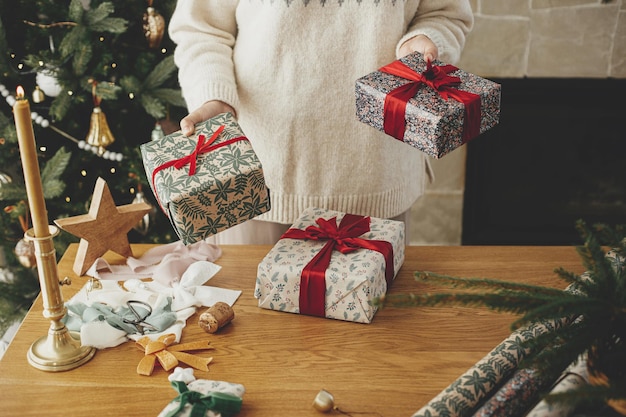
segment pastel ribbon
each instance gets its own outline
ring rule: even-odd
[[[204,417],[209,410],[217,412],[223,417],[227,417],[235,415],[240,411],[242,403],[242,399],[236,395],[220,392],[210,392],[206,394],[189,390],[186,384],[181,381],[171,381],[171,385],[179,392],[179,396],[173,400],[179,402],[178,407],[166,414],[166,417],[175,417],[185,409],[186,405],[191,405],[190,417]]]
[[[186,245],[181,241],[172,242],[164,245],[160,245],[150,249],[139,258],[127,257],[125,265],[110,264],[103,258],[98,258],[86,273],[90,276],[102,280],[127,281],[125,280],[150,278],[166,286],[170,286],[175,282],[179,281],[190,266],[196,262],[201,261],[215,262],[222,255],[221,247],[202,241]]]
[[[200,134],[194,149],[191,153],[183,157],[172,160],[158,166],[153,170],[151,179],[153,188],[156,194],[155,179],[157,173],[165,169],[172,167],[179,169],[189,165],[188,177],[195,175],[197,164],[197,158],[201,155],[231,144],[240,141],[248,140],[247,137],[243,136],[232,138],[220,143],[214,144],[226,126],[222,125],[211,136],[207,141],[205,135]],[[156,195],[157,199],[162,209],[163,209],[159,196]]]
[[[446,100],[452,98],[464,104],[464,117],[462,139],[464,143],[477,136],[480,132],[481,103],[479,95],[458,89],[461,82],[460,77],[447,75],[459,69],[452,65],[433,66],[430,61],[427,61],[427,69],[420,74],[398,60],[379,69],[379,71],[400,77],[410,81],[410,82],[394,89],[386,95],[384,105],[384,132],[402,141],[406,128],[406,108],[409,99],[414,97],[423,84],[430,87]]]
[[[293,228],[289,229],[281,238],[306,239],[326,241],[325,245],[303,269],[300,282],[299,307],[300,313],[322,317],[325,317],[325,296],[326,290],[325,273],[330,263],[331,257],[334,250],[346,254],[359,249],[368,249],[380,252],[384,257],[386,265],[385,272],[387,285],[390,286],[394,276],[393,247],[390,242],[379,240],[370,240],[358,237],[370,230],[370,217],[346,214],[337,227],[336,216],[328,220],[321,218],[316,220],[317,226],[309,226],[304,230]]]

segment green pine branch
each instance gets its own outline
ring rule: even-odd
[[[485,308],[498,312],[514,313],[520,316],[511,323],[512,331],[533,323],[549,323],[566,322],[565,326],[556,326],[545,333],[525,341],[522,345],[527,354],[519,364],[519,368],[531,368],[551,378],[557,376],[580,356],[596,348],[612,358],[610,362],[617,372],[617,380],[604,387],[595,387],[587,394],[592,398],[626,398],[626,390],[616,391],[616,386],[626,387],[626,269],[624,257],[626,253],[626,229],[622,224],[613,228],[606,225],[595,225],[590,227],[581,219],[575,224],[584,244],[576,248],[586,272],[578,275],[561,268],[555,269],[556,277],[570,285],[562,290],[550,287],[515,283],[495,279],[477,278],[463,278],[423,271],[416,272],[416,278],[419,282],[449,287],[452,291],[417,294],[413,293],[402,293],[388,294],[374,300],[374,304],[380,307],[417,307],[456,306]],[[552,397],[575,401],[572,396]]]
[[[417,281],[444,286],[449,286],[455,288],[462,288],[500,290],[511,290],[550,295],[561,295],[563,290],[541,286],[513,282],[495,279],[485,278],[471,278],[455,277],[448,275],[435,273],[428,271],[418,271],[414,274]]]

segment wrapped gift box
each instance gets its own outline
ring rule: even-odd
[[[173,400],[159,413],[157,417],[188,417],[192,416],[213,417],[231,417],[239,413],[243,400],[242,398],[245,392],[245,387],[240,384],[223,381],[195,379],[188,384],[188,385],[181,381],[171,381],[172,386],[181,394]],[[189,396],[190,391],[191,392],[197,393]]]
[[[422,151],[435,158],[440,158],[496,125],[499,120],[501,85],[436,60],[430,66],[420,53],[413,53],[357,80],[355,88],[356,102],[356,113],[358,120],[390,135]]]
[[[193,243],[264,213],[270,209],[269,195],[265,182],[261,164],[251,145],[230,113],[224,113],[197,125],[194,136],[186,137],[179,131],[140,146],[144,165],[152,190],[163,211],[167,215],[180,239],[186,244]]]
[[[255,295],[261,308],[363,323],[370,323],[377,309],[371,302],[374,298],[384,295],[404,261],[404,222],[359,216],[315,208],[308,208],[268,253],[258,266]],[[333,235],[337,225],[342,238],[338,241],[325,238],[328,234]],[[327,266],[319,260],[328,254]],[[352,247],[353,251],[344,250],[346,245]],[[345,238],[348,234],[357,238]]]

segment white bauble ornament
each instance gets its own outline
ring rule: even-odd
[[[49,97],[56,97],[62,92],[62,87],[58,83],[57,79],[51,71],[44,70],[37,73],[36,82],[40,89]]]

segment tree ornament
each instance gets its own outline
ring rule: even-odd
[[[62,92],[62,87],[58,83],[57,79],[52,71],[46,69],[38,72],[36,76],[36,82],[38,86],[43,92],[46,96],[54,98],[58,96]]]
[[[99,177],[96,182],[88,214],[54,220],[55,224],[62,229],[80,238],[79,246],[73,267],[75,273],[82,276],[96,260],[110,250],[124,257],[134,256],[127,235],[131,228],[146,214],[153,208],[145,204],[130,204],[117,207],[114,201],[109,188],[105,180]]]
[[[162,15],[152,7],[152,0],[148,0],[148,7],[143,16],[143,24],[144,34],[150,48],[155,49],[160,46],[165,30],[165,21]]]
[[[60,135],[76,143],[79,149],[89,152],[93,149],[98,150],[87,144],[85,140],[79,140],[66,132],[53,125],[44,117],[33,111],[31,114],[31,118],[33,122],[42,127],[51,129]],[[124,159],[124,155],[120,153],[106,151],[101,155],[97,153],[97,156],[108,160],[120,162]],[[15,103],[16,99],[3,84],[0,84],[0,95],[5,98],[8,105],[12,107]],[[2,181],[2,176],[0,172],[0,184]],[[3,141],[3,138],[0,138],[0,145]]]
[[[85,140],[87,144],[94,148],[97,154],[101,156],[105,153],[106,147],[113,143],[115,139],[109,127],[105,114],[100,107],[101,99],[96,93],[96,81],[93,82],[92,92],[94,104],[90,122],[90,128]]]
[[[161,139],[165,136],[165,134],[160,123],[158,121],[151,133],[151,140],[153,141]]]
[[[133,226],[133,229],[139,233],[144,236],[149,232],[151,225],[152,227],[151,221],[152,213],[154,212],[154,208],[147,200],[141,188],[141,184],[138,185],[138,190],[131,204],[143,204],[147,205],[151,207],[151,211],[143,216],[140,221]]]
[[[12,182],[12,179],[10,175],[0,171],[0,189],[3,183],[4,184],[8,184]]]
[[[18,242],[15,248],[14,252],[21,265],[27,268],[31,268],[31,269],[36,267],[36,259],[34,243],[31,241],[27,241],[23,238],[18,241]]]
[[[312,404],[314,409],[320,412],[324,413],[335,412],[351,417],[356,414],[371,415],[382,417],[380,413],[372,411],[373,412],[347,412],[340,409],[336,406],[334,401],[334,397],[331,393],[323,389],[318,392]]]
[[[44,93],[39,86],[36,86],[34,92],[33,90],[32,96],[33,102],[38,104],[43,102],[45,99],[45,95]]]
[[[330,411],[335,408],[334,399],[333,395],[322,388],[316,396],[313,403],[313,407],[317,410],[325,413]]]

